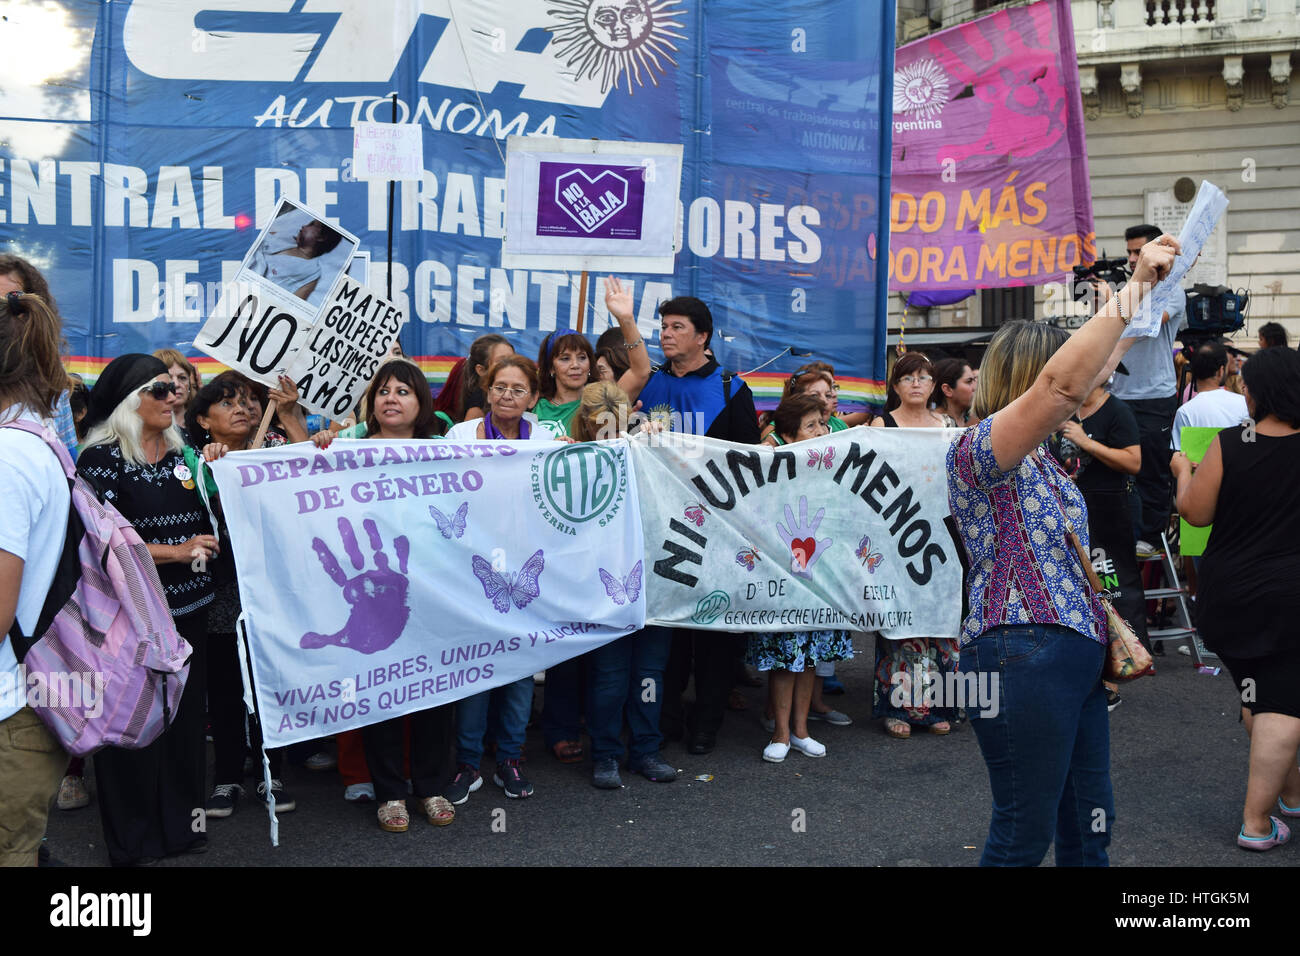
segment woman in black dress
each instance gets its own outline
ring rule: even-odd
[[[1249,775],[1238,846],[1263,851],[1288,841],[1290,828],[1272,812],[1300,818],[1300,634],[1295,624],[1300,612],[1300,488],[1300,353],[1286,349],[1268,349],[1255,354],[1243,368],[1244,393],[1251,418],[1245,425],[1220,431],[1196,470],[1182,452],[1174,454],[1170,467],[1176,479],[1178,513],[1193,526],[1213,526],[1200,567],[1198,594],[1198,626],[1207,646],[1220,656],[1240,690],[1243,722],[1251,739]]]
[[[186,687],[170,727],[150,746],[140,750],[104,749],[95,756],[95,772],[106,842],[112,865],[149,865],[163,856],[206,849],[204,818],[204,690],[206,683],[206,619],[214,588],[206,564],[218,552],[209,517],[197,493],[194,476],[183,458],[181,438],[172,417],[177,400],[167,367],[156,357],[139,353],[120,356],[104,368],[91,395],[87,417],[90,429],[77,469],[133,525],[155,560],[177,631],[193,648]]]

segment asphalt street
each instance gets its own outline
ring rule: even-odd
[[[624,772],[624,789],[600,792],[590,785],[591,764],[561,765],[545,750],[537,727],[529,730],[526,771],[537,790],[530,800],[510,800],[488,778],[447,828],[433,828],[415,813],[408,833],[391,835],[377,828],[374,806],[346,805],[337,773],[288,768],[285,781],[299,803],[296,811],[280,816],[279,847],[271,846],[265,808],[246,799],[232,818],[208,822],[209,853],[164,860],[161,866],[517,866],[521,865],[690,866],[975,866],[990,818],[990,795],[985,768],[968,724],[945,738],[922,733],[904,741],[888,738],[870,715],[871,648],[859,646],[857,659],[840,666],[848,694],[828,700],[855,719],[852,727],[815,726],[814,735],[828,746],[827,757],[812,760],[794,752],[781,764],[764,763],[759,755],[768,738],[759,725],[764,690],[744,687],[749,709],[728,714],[715,753],[691,757],[680,743],[666,745],[665,757],[682,771],[674,783],[656,784]],[[1112,714],[1112,770],[1116,809],[1110,864],[1123,867],[1295,867],[1300,861],[1297,842],[1259,855],[1235,846],[1247,773],[1248,744],[1229,677],[1201,675],[1171,647],[1169,656],[1157,659],[1158,674],[1122,688],[1124,703]],[[107,866],[97,807],[52,813],[47,840],[55,856],[74,866]]]

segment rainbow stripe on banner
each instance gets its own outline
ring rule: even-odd
[[[867,379],[841,376],[837,375],[835,380],[839,388],[838,408],[841,413],[863,412],[870,406],[878,409],[883,407],[886,399],[886,382]],[[753,392],[757,409],[763,411],[775,409],[779,403],[785,385],[790,373],[774,373],[765,372],[742,375],[743,379]]]
[[[836,380],[839,387],[839,407],[841,412],[863,411],[869,406],[877,408],[884,406],[887,385],[881,381],[859,378],[837,376]],[[763,372],[741,376],[754,393],[756,407],[761,411],[773,410],[779,402],[788,374]],[[419,356],[411,358],[420,368],[436,394],[442,387],[459,357],[435,356]],[[80,375],[88,385],[93,385],[110,359],[84,356],[71,356],[64,363],[70,372]],[[206,383],[228,368],[223,364],[205,356],[189,357]]]

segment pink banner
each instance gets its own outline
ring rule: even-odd
[[[902,46],[896,53],[893,102],[893,179],[890,244],[890,290],[909,292],[1035,285],[1064,280],[1072,267],[1096,258],[1085,139],[1070,4],[1064,0],[1046,0],[1029,6],[1003,10]]]

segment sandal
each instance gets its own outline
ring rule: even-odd
[[[951,726],[947,720],[936,722],[928,726],[929,732],[936,735],[948,735],[951,731]]]
[[[407,832],[409,825],[409,817],[405,802],[398,800],[383,803],[377,810],[378,821],[381,829],[390,832]]]
[[[451,824],[455,818],[455,808],[444,796],[434,796],[421,799],[421,809],[425,814],[430,824],[437,826],[445,826]]]
[[[567,764],[579,763],[583,760],[584,751],[580,741],[564,740],[556,743],[551,748],[554,755],[559,762]]]
[[[1270,816],[1272,827],[1270,833],[1263,837],[1255,837],[1246,835],[1244,831],[1244,824],[1237,837],[1237,844],[1242,848],[1255,851],[1264,851],[1286,843],[1290,838],[1291,834],[1287,825],[1274,816]]]
[[[891,717],[885,718],[884,727],[885,731],[888,735],[897,739],[909,739],[911,732],[910,725],[905,721]]]

